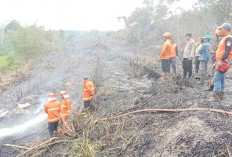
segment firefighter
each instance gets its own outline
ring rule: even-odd
[[[66,131],[68,128],[68,131],[71,131],[70,125],[68,124],[67,120],[70,115],[71,109],[71,104],[72,104],[70,100],[69,101],[69,96],[66,91],[60,91],[61,99],[62,97],[61,112],[61,116],[63,124],[62,127],[63,127],[63,131]]]
[[[90,113],[89,112],[90,103],[93,98],[94,98],[95,94],[95,89],[94,85],[89,79],[87,76],[84,76],[83,79],[84,79],[83,92],[84,109],[84,113],[83,111],[82,113],[84,117],[88,117]]]
[[[170,71],[170,57],[172,46],[170,39],[171,37],[171,33],[167,32],[163,34],[164,41],[161,52],[159,59],[161,60],[162,69],[163,73],[163,81],[164,83],[167,79],[167,76]]]
[[[59,101],[58,102],[54,93],[49,93],[47,97],[48,97],[47,103],[45,104],[44,109],[48,116],[48,128],[50,136],[51,137],[55,136],[54,135],[54,132],[57,131],[58,125],[59,119],[60,121],[61,105]]]
[[[172,44],[172,47],[170,55],[170,66],[172,66],[173,71],[176,77],[176,58],[178,55],[178,51],[177,44],[173,42],[175,41],[172,39],[170,40]]]

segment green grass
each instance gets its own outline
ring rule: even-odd
[[[8,56],[0,56],[0,68],[2,68],[6,66],[7,66],[8,62]]]

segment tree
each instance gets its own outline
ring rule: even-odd
[[[11,22],[7,24],[4,30],[6,32],[10,30],[13,31],[17,31],[21,29],[22,27],[18,21],[14,20],[11,21]]]
[[[199,0],[198,7],[200,9],[206,12],[208,12],[213,15],[214,15],[215,19],[216,19],[216,23],[219,25],[227,21],[227,22],[230,21],[232,22],[232,1],[230,0]]]

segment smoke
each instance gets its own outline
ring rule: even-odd
[[[44,105],[45,104],[47,99],[45,98],[40,98],[40,103],[38,107],[33,114],[33,118],[30,118],[28,121],[26,118],[25,123],[20,124],[10,128],[4,128],[0,129],[0,137],[4,137],[9,136],[20,133],[23,133],[25,130],[38,126],[36,125],[46,120],[47,116],[43,111]]]
[[[26,122],[11,128],[6,128],[0,129],[0,137],[4,137],[16,134],[16,133],[20,133],[31,127],[33,127],[37,125],[39,123],[43,121],[47,118],[47,115],[44,113],[42,113],[40,114],[34,118],[33,118]]]
[[[46,103],[47,99],[48,98],[40,98],[40,104],[34,113],[35,114],[39,113],[40,112],[44,109],[44,104]]]

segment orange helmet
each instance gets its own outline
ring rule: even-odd
[[[221,36],[223,35],[219,29],[218,28],[215,32],[216,35]]]
[[[50,98],[55,98],[56,97],[54,93],[49,93],[47,97]]]
[[[170,38],[171,37],[171,33],[167,32],[163,34],[163,37]]]
[[[60,91],[60,95],[64,97],[65,99],[69,98],[69,96],[66,91]]]
[[[56,98],[56,97],[54,93],[50,93],[47,95],[48,99],[49,102],[57,99]]]
[[[60,95],[63,96],[63,95],[67,95],[67,92],[65,91],[60,91]]]

